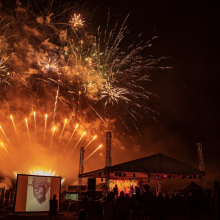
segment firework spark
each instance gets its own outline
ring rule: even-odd
[[[80,14],[76,15],[77,14],[74,14],[70,21],[69,21],[73,27],[73,28],[78,29],[76,28],[81,28],[82,27],[84,22]]]

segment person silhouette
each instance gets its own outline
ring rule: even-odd
[[[55,220],[57,219],[57,215],[58,201],[56,198],[56,195],[53,195],[53,199],[50,199],[49,203],[50,205],[49,213],[50,217],[50,220],[52,220],[53,216],[55,217]]]

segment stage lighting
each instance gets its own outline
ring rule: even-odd
[[[116,176],[118,176],[118,172],[116,170],[115,175]]]
[[[171,177],[171,175],[168,175],[169,180]]]
[[[123,176],[122,175],[121,171],[120,173],[119,171],[119,177]]]
[[[192,176],[190,176],[187,178],[192,179]]]
[[[183,176],[180,178],[184,179],[185,177],[185,175],[181,175]]]
[[[135,173],[134,172],[133,177],[135,177]]]
[[[126,177],[126,173],[124,173],[124,177]]]
[[[203,176],[199,175],[199,179],[202,179],[202,177]]]
[[[148,174],[148,178],[152,177],[151,176],[151,174]]]
[[[99,176],[101,176],[101,172],[99,172]]]
[[[101,182],[103,182],[103,178],[101,178]]]
[[[196,179],[196,175],[193,175],[193,179]]]
[[[156,180],[158,177],[158,173],[156,176]]]
[[[106,175],[106,172],[104,172],[104,175]]]

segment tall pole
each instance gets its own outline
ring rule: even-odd
[[[203,156],[202,147],[201,143],[199,143],[197,142],[198,151],[199,159],[200,162],[199,167],[200,171],[203,171],[204,173],[202,177],[202,186],[205,193],[207,192],[206,183],[206,178],[204,165],[204,161]]]
[[[112,135],[111,132],[107,132],[106,135],[106,171],[105,186],[105,192],[108,193],[109,189],[109,185],[110,173],[110,169],[109,169],[111,166],[111,139]]]
[[[80,155],[79,168],[79,172],[78,185],[79,189],[78,187],[78,201],[81,200],[82,200],[81,192],[82,188],[82,178],[81,174],[83,174],[84,170],[84,147],[81,147],[80,150]]]

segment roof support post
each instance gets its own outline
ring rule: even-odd
[[[108,193],[109,189],[110,172],[111,162],[111,139],[112,135],[111,132],[107,132],[106,135],[106,167],[105,171],[106,169],[105,185],[105,192]]]
[[[83,174],[84,170],[84,147],[81,147],[80,150],[80,155],[79,170],[78,185],[78,201],[81,200],[82,200],[81,192],[82,188],[81,190],[82,186],[82,178],[81,174]]]
[[[199,159],[200,162],[199,167],[200,171],[203,171],[205,173],[204,165],[204,161],[203,156],[202,147],[201,143],[199,143],[197,142],[198,151]],[[206,182],[206,175],[204,175],[206,174],[202,175],[202,184],[203,190],[206,194],[207,193]]]

